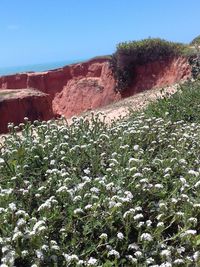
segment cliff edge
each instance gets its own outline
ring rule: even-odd
[[[0,123],[0,133],[6,132],[8,122],[12,122],[17,125],[24,117],[28,117],[32,120],[39,119],[48,119],[63,115],[68,118],[86,111],[104,106],[135,94],[139,92],[153,88],[171,85],[185,79],[188,79],[191,75],[191,68],[186,57],[176,56],[160,60],[134,66],[133,72],[134,78],[128,89],[122,92],[115,91],[116,83],[110,64],[110,61],[108,57],[95,58],[88,61],[63,67],[58,69],[42,72],[38,72],[22,73],[0,77],[0,112],[1,116]],[[19,94],[15,94],[15,98],[10,99],[9,93],[5,99],[5,90],[15,91]],[[33,94],[33,92],[41,92],[40,96]],[[32,94],[28,95],[31,87]],[[23,89],[23,95],[19,93]],[[13,108],[15,111],[15,117],[13,114]],[[27,94],[24,93],[27,89]]]

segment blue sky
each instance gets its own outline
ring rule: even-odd
[[[116,44],[123,41],[134,40],[150,37],[160,37],[168,40],[184,42],[189,42],[195,37],[200,34],[200,21],[199,17],[200,5],[200,0],[1,0],[0,7],[1,14],[0,17],[1,36],[0,55],[0,67],[25,65],[68,60],[85,59],[98,55],[110,54],[115,51]]]

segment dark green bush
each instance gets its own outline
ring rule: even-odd
[[[133,72],[135,66],[144,64],[148,62],[152,62],[157,60],[161,60],[165,58],[170,57],[177,56],[184,53],[188,46],[184,45],[185,44],[171,42],[161,39],[157,38],[153,39],[149,38],[139,41],[125,42],[118,44],[116,52],[112,56],[111,61],[111,65],[116,82],[116,90],[121,92],[127,89],[132,82],[134,78]]]
[[[196,53],[190,56],[189,59],[189,63],[191,66],[192,77],[195,79],[199,77],[200,73],[200,52],[196,52]]]

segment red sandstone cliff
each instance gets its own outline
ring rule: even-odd
[[[46,120],[50,119],[54,116],[52,109],[51,102],[48,98],[48,95],[36,90],[29,89],[11,90],[1,90],[0,93],[0,133],[7,132],[7,126],[9,122],[13,122],[17,125],[24,120],[24,117],[28,117],[32,121],[37,119],[42,120]]]
[[[70,65],[62,68],[40,73],[24,73],[0,77],[0,133],[5,132],[7,122],[11,121],[17,124],[22,120],[24,116],[28,116],[32,120],[37,118],[42,119],[48,119],[59,114],[68,117],[79,114],[84,111],[101,107],[118,100],[132,95],[138,92],[155,87],[160,87],[170,85],[183,79],[187,79],[191,74],[190,66],[185,58],[173,58],[162,61],[158,61],[135,67],[134,72],[135,79],[131,87],[122,94],[116,93],[114,89],[115,87],[115,81],[113,77],[112,72],[109,66],[109,60],[106,58],[96,58],[82,63]],[[20,98],[16,95],[15,99],[2,98],[3,90],[8,89],[20,89],[23,88],[33,88],[38,91],[41,91],[41,96],[37,98],[33,95],[28,97],[27,95],[21,96]],[[15,114],[13,114],[13,107],[15,110]]]

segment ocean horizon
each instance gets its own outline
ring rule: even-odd
[[[3,67],[0,67],[0,76],[9,75],[24,72],[37,72],[46,71],[58,68],[75,63],[81,62],[85,60],[81,59],[79,60],[72,60],[60,61],[56,62],[44,63],[28,65]]]

